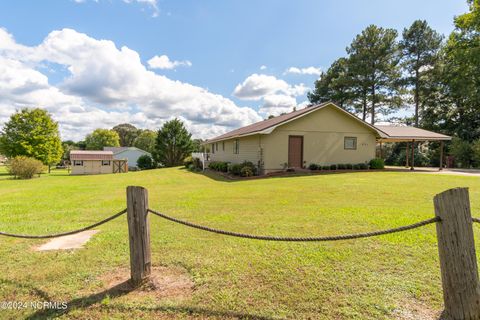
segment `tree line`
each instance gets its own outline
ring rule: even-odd
[[[469,166],[475,163],[480,166],[480,161],[476,161],[474,155],[476,149],[480,147],[480,0],[467,0],[470,11],[454,18],[455,30],[446,38],[436,31],[423,20],[415,21],[399,35],[395,29],[385,28],[374,25],[369,26],[354,38],[352,42],[346,49],[346,55],[334,61],[315,83],[315,89],[307,95],[311,103],[334,101],[341,107],[360,116],[364,120],[373,124],[381,118],[440,132],[456,137],[448,148],[462,162],[461,166]],[[397,111],[406,108],[414,108],[413,116],[386,118]]]
[[[27,159],[36,159],[38,163],[32,163],[36,173],[40,173],[41,169],[38,164],[50,167],[68,161],[72,150],[101,150],[105,147],[136,147],[152,154],[155,166],[175,166],[183,164],[183,160],[192,152],[201,150],[201,140],[192,138],[192,136],[185,127],[182,121],[175,119],[165,122],[161,128],[157,131],[145,129],[139,129],[130,124],[120,124],[110,129],[96,129],[86,136],[84,140],[77,142],[71,140],[61,141],[58,124],[45,109],[37,108],[24,108],[13,114],[0,131],[0,152],[11,160],[18,158],[16,162],[27,163]]]

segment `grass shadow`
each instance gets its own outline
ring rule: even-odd
[[[131,287],[128,280],[113,287],[91,295],[74,299],[67,302],[67,309],[45,309],[39,310],[28,316],[24,319],[49,319],[67,315],[70,311],[78,309],[84,309],[101,302],[108,297],[109,299],[120,297],[136,290],[135,288]],[[274,318],[252,314],[239,312],[215,310],[200,307],[182,306],[159,306],[155,307],[129,306],[116,306],[106,305],[101,308],[114,309],[121,312],[137,311],[150,312],[162,312],[192,315],[198,315],[208,317],[232,318],[239,319],[266,320],[273,320]],[[45,292],[41,297],[46,301],[50,301],[47,294]]]
[[[260,176],[246,177],[248,178],[240,177],[231,177],[219,172],[214,171],[208,170],[202,171],[190,171],[191,173],[202,175],[213,180],[220,182],[225,182],[229,183],[234,182],[243,182],[255,180],[261,180],[275,178],[290,178],[312,176],[335,175],[341,174],[364,173],[393,172],[399,172],[399,170],[392,169],[372,170],[353,170],[311,171],[301,171],[285,172],[287,171],[273,173]]]

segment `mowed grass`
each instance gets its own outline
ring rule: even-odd
[[[234,238],[208,233],[172,223],[155,216],[150,216],[153,266],[185,268],[195,285],[193,293],[185,299],[165,298],[134,299],[135,293],[117,297],[99,299],[93,295],[102,291],[101,275],[130,266],[126,217],[124,216],[98,228],[100,232],[83,249],[71,251],[34,252],[31,248],[46,241],[0,237],[0,301],[67,301],[72,307],[64,318],[116,318],[120,319],[153,318],[183,319],[188,318],[359,319],[390,319],[414,309],[442,310],[442,296],[435,227],[431,225],[405,232],[360,240],[316,243],[294,243],[266,242]],[[63,170],[31,180],[13,180],[0,173],[0,230],[16,233],[40,234],[72,230],[96,222],[126,207],[125,190],[127,185],[139,185],[148,188],[150,207],[176,217],[213,227],[254,234],[305,236],[330,235],[368,231],[399,226],[433,217],[432,199],[435,194],[453,187],[469,187],[473,213],[480,217],[480,179],[474,177],[398,172],[370,172],[283,177],[231,182],[214,176],[192,173],[180,168],[170,168],[124,174],[89,176],[69,176]],[[42,317],[42,313],[27,307],[21,310],[0,310],[0,318]],[[479,227],[474,225],[477,240]]]

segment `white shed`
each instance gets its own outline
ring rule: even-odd
[[[151,154],[148,152],[135,147],[104,147],[104,151],[112,151],[113,153],[113,157],[114,159],[123,160],[128,160],[128,163],[129,169],[134,169],[138,168],[137,162],[139,157],[143,155],[147,155],[151,157]]]

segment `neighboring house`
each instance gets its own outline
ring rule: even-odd
[[[125,160],[115,160],[112,151],[95,151],[73,150],[70,151],[71,171],[71,175],[92,174],[98,174],[117,173],[128,172],[128,162]]]
[[[4,165],[7,161],[7,158],[5,156],[1,155],[0,156],[0,165]]]
[[[234,163],[249,161],[258,166],[260,173],[264,174],[289,168],[305,168],[312,163],[324,165],[335,164],[347,164],[366,163],[375,157],[377,140],[388,142],[390,136],[382,130],[365,122],[356,116],[344,110],[333,103],[329,102],[309,107],[259,122],[240,128],[206,141],[203,145],[210,145],[210,161],[224,161]],[[402,136],[401,129],[394,130],[396,141],[450,140],[450,137],[419,129],[414,128],[415,134],[429,132],[427,139],[421,136],[411,136],[411,129]]]
[[[143,155],[147,155],[151,157],[151,154],[148,152],[135,147],[104,147],[104,151],[109,151],[113,152],[113,157],[114,159],[123,160],[128,160],[128,164],[130,169],[134,169],[138,168],[137,162],[139,157]]]

